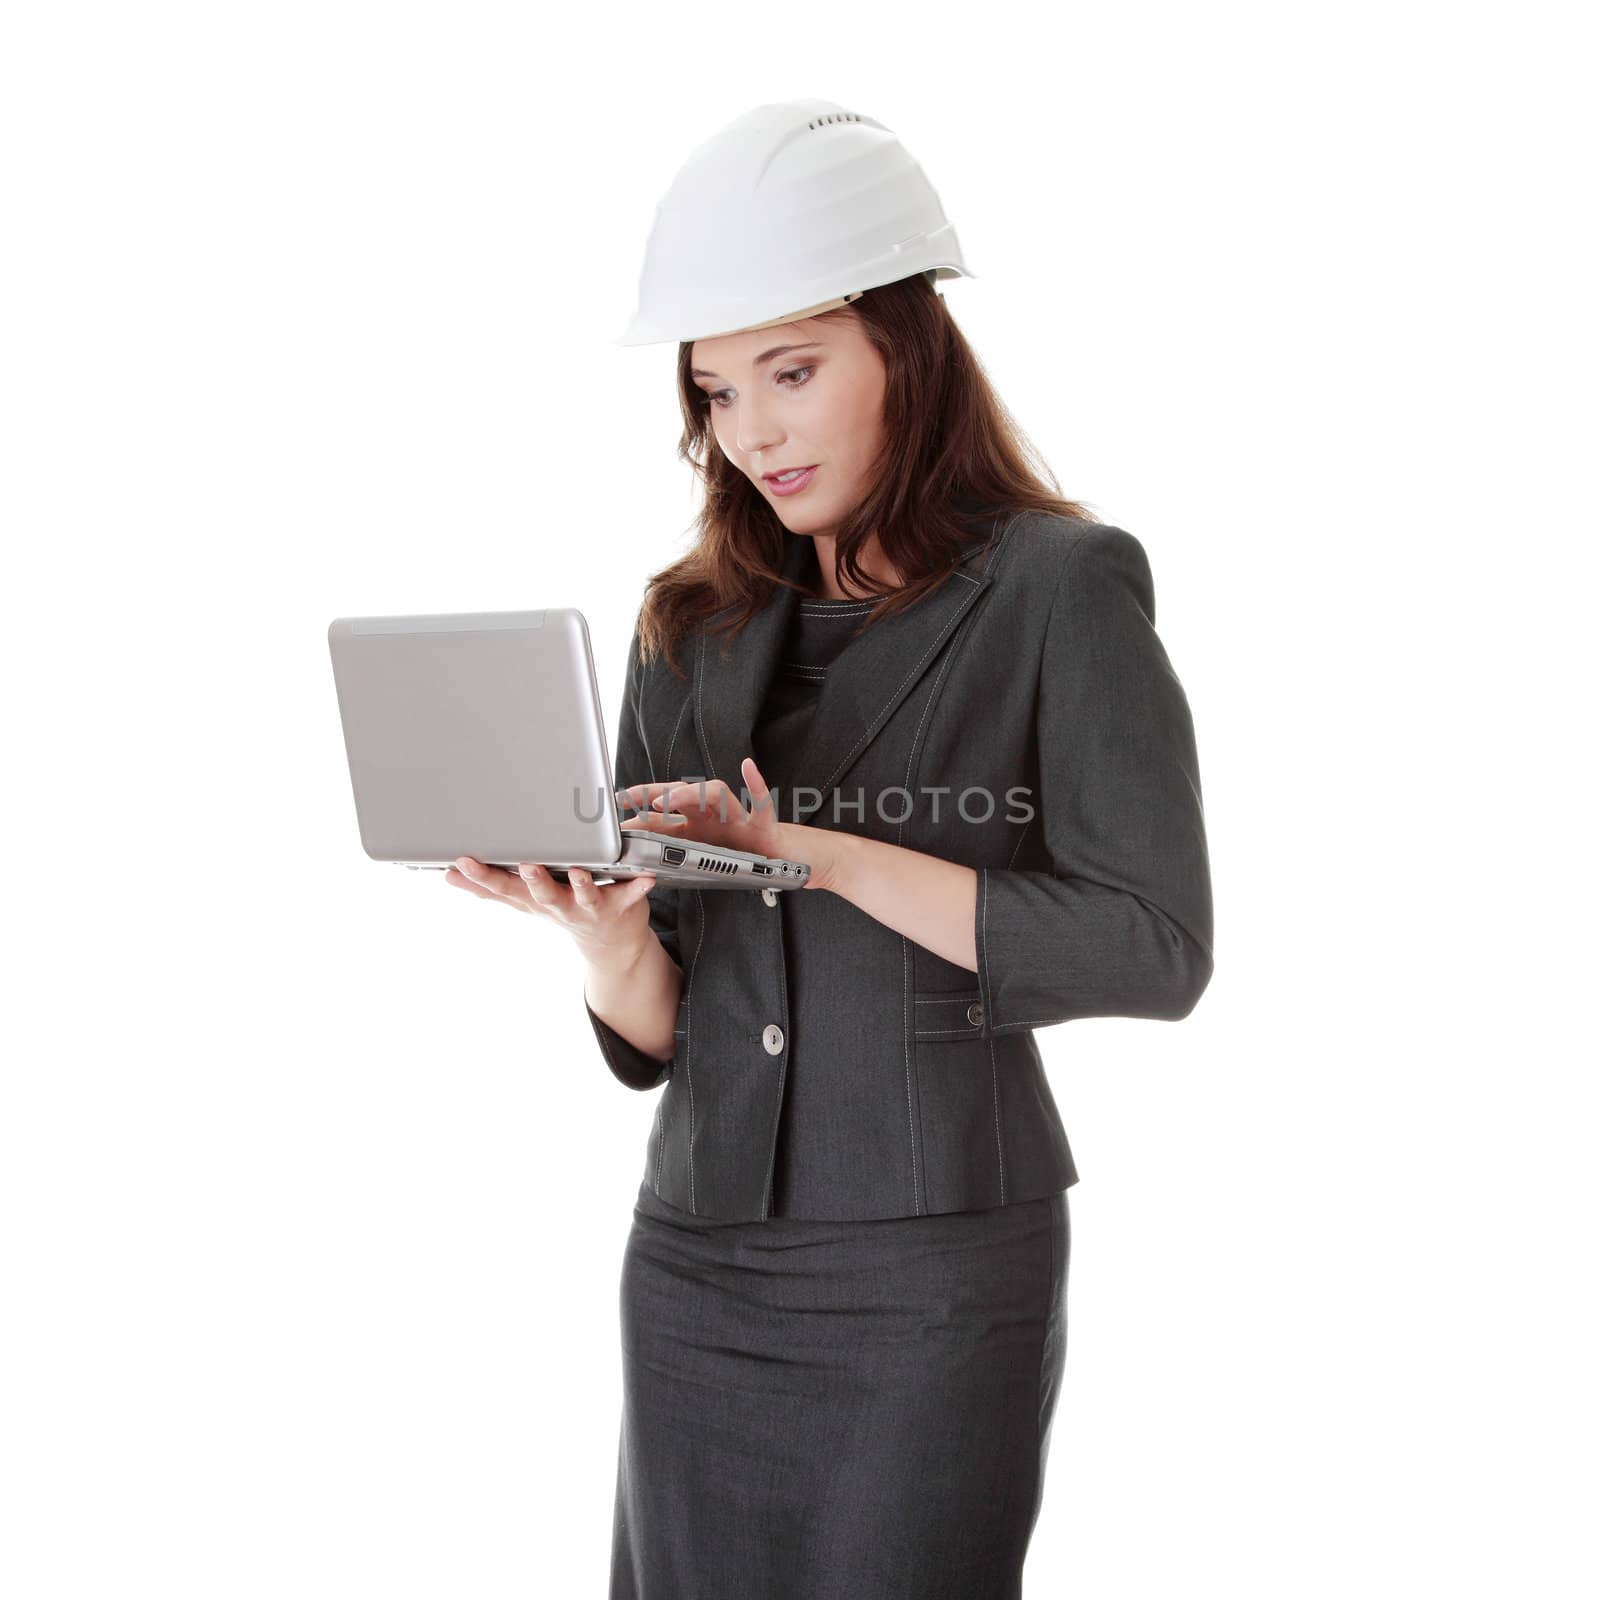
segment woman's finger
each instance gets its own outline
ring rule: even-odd
[[[599,903],[600,890],[594,883],[592,875],[586,869],[579,867],[568,868],[568,881],[576,905],[587,912],[597,908]]]
[[[538,863],[519,863],[518,873],[533,904],[558,915],[571,903],[572,890],[560,885],[543,865]]]
[[[470,882],[503,898],[519,901],[523,898],[517,874],[498,867],[490,866],[472,857],[461,857],[456,859],[455,865]]]
[[[751,799],[751,811],[758,815],[765,810],[773,810],[770,791],[753,757],[747,757],[741,764],[741,772]]]
[[[651,804],[664,813],[679,810],[714,811],[719,819],[726,822],[744,815],[743,807],[721,779],[686,782],[666,786]]]
[[[459,867],[452,865],[446,869],[444,876],[446,882],[455,887],[463,888],[480,898],[499,898],[486,889],[475,883],[461,871]]]
[[[463,888],[471,892],[475,897],[504,904],[515,905],[515,901],[507,895],[499,893],[474,880],[462,872],[459,867],[453,865],[446,869],[444,876],[446,882],[455,887]]]
[[[626,882],[611,886],[616,897],[616,903],[619,911],[625,910],[638,900],[645,898],[656,881],[654,873],[644,873]]]
[[[517,874],[500,867],[488,867],[488,862],[478,861],[477,856],[456,856],[456,865],[475,883],[481,883],[486,890],[495,890],[502,894],[517,884]]]
[[[649,812],[655,797],[683,780],[657,780],[625,787],[615,791],[615,798],[636,815]]]
[[[666,792],[681,788],[685,788],[713,793],[726,787],[721,780],[701,777],[692,777],[672,780],[661,780],[632,785],[628,789],[619,791],[619,795],[629,797],[629,804],[641,811],[649,809],[654,800]]]

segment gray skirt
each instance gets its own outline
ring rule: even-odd
[[[994,1209],[879,1220],[726,1222],[694,1216],[666,1204],[642,1183],[622,1261],[620,1292],[623,1395],[613,1534],[610,1600],[941,1600],[1018,1600],[1027,1547],[1041,1504],[1052,1420],[1064,1365],[1070,1230],[1067,1191]]]

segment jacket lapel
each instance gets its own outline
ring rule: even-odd
[[[987,547],[976,540],[963,547],[962,565],[932,594],[905,612],[879,622],[848,642],[829,667],[805,742],[779,775],[763,774],[780,789],[781,815],[803,823],[861,757],[906,696],[910,694],[989,582],[987,566],[1000,542],[999,533]],[[752,753],[752,732],[778,667],[793,613],[800,596],[780,584],[769,601],[733,642],[724,662],[717,642],[703,629],[697,639],[694,719],[712,769],[706,776],[722,779],[737,796],[742,789],[741,760]],[[797,580],[811,556],[805,536],[787,534],[782,574]],[[794,808],[784,792],[798,788],[818,791],[821,797]]]

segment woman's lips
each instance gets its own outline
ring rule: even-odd
[[[787,481],[781,481],[770,478],[764,480],[772,493],[779,496],[793,495],[803,489],[813,478],[817,467],[814,465],[804,470],[800,475]]]

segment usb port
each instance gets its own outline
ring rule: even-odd
[[[686,857],[686,852],[684,847],[676,845],[665,845],[662,849],[662,858],[663,864],[670,865],[682,864]]]
[[[771,875],[772,871],[771,866],[760,862],[756,862],[751,864],[755,874],[762,875]]]

